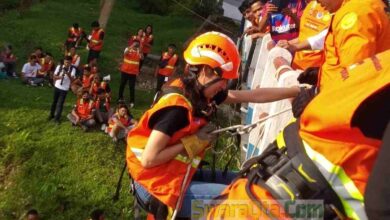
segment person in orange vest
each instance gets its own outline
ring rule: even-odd
[[[388,16],[385,11],[385,4],[380,0],[364,0],[366,1],[352,0],[347,1],[339,0],[317,0],[323,7],[331,13],[335,13],[332,20],[328,34],[325,40],[325,44],[324,48],[325,54],[324,62],[320,70],[321,77],[319,83],[319,89],[321,90],[331,86],[333,82],[339,79],[339,72],[344,68],[383,51],[390,49],[390,22]]]
[[[78,69],[80,64],[80,55],[78,55],[76,51],[76,47],[71,47],[70,46],[68,55],[72,57],[72,65]]]
[[[116,113],[112,115],[108,122],[108,126],[106,129],[106,131],[113,140],[114,142],[118,142],[118,140],[125,139],[126,139],[128,133],[133,127],[137,125],[137,121],[133,119],[133,117],[130,112],[126,105],[124,103],[120,103],[117,108]]]
[[[119,100],[123,100],[123,94],[126,83],[129,82],[130,100],[130,108],[134,107],[135,99],[135,88],[136,78],[140,71],[140,70],[139,66],[143,56],[140,49],[140,43],[138,40],[134,40],[131,45],[132,46],[127,47],[124,52],[124,58],[122,64],[120,68],[121,74],[121,81],[119,91]]]
[[[144,35],[142,41],[142,52],[145,59],[147,56],[151,51],[153,44],[154,40],[153,31],[153,27],[150,23],[149,25],[147,25],[144,31]]]
[[[51,53],[47,52],[44,58],[39,59],[39,63],[41,67],[37,74],[37,78],[42,78],[49,81],[49,85],[53,86],[52,85],[53,81],[52,81],[55,65],[54,67],[54,63],[53,58]]]
[[[275,219],[312,218],[335,219],[367,219],[363,203],[367,180],[377,157],[382,138],[389,120],[390,105],[384,105],[384,100],[390,99],[390,62],[390,50],[381,53],[352,65],[339,72],[341,79],[333,82],[332,89],[322,90],[305,108],[299,120],[288,125],[272,144],[260,156],[252,158],[245,162],[238,178],[230,185],[224,191],[220,196],[220,201],[214,201],[217,206],[213,207],[208,215],[208,219],[232,218]],[[318,205],[315,200],[322,202],[319,206],[322,211],[318,212],[318,216],[309,216],[310,212],[298,213],[297,205],[302,204],[306,207]],[[371,211],[381,209],[385,205],[377,206],[371,203]],[[296,99],[306,94],[309,90],[303,89]],[[246,211],[240,212],[236,208],[245,205]],[[205,210],[201,203],[196,210]]]
[[[278,41],[278,45],[282,47],[290,50],[294,54],[294,58],[292,64],[292,68],[295,69],[304,70],[310,67],[320,67],[322,63],[323,50],[309,50],[301,49],[297,51],[299,44],[305,44],[309,37],[315,36],[324,30],[328,29],[332,18],[331,14],[316,1],[312,0],[307,0],[307,5],[302,15],[300,25],[299,34],[298,38],[289,41],[285,40]]]
[[[111,96],[111,89],[108,82],[106,81],[101,81],[101,78],[97,73],[94,77],[89,90],[91,97],[96,98],[99,89],[103,89],[104,92],[107,98],[110,98]]]
[[[226,178],[222,177],[222,172],[217,172],[217,182],[212,183],[210,172],[198,173],[194,175],[204,155],[205,150],[216,136],[208,133],[216,127],[207,123],[215,113],[216,105],[223,103],[258,102],[269,102],[297,96],[300,88],[263,88],[247,91],[227,90],[227,80],[238,78],[238,71],[240,63],[240,57],[234,42],[227,36],[218,32],[207,32],[196,37],[184,52],[184,59],[188,65],[186,73],[179,78],[166,83],[163,87],[162,94],[149,110],[144,113],[136,127],[128,133],[126,157],[128,170],[134,181],[135,196],[140,206],[157,219],[164,219],[178,217],[190,217],[191,199],[196,198],[209,199],[219,195],[225,187],[234,177],[234,173],[228,173]]]
[[[141,52],[142,50],[143,41],[144,37],[144,29],[140,28],[139,28],[136,35],[131,36],[131,37],[128,41],[128,46],[131,46],[134,41],[138,41],[140,44]]]
[[[91,23],[92,31],[89,37],[88,38],[88,43],[87,48],[89,49],[88,60],[87,58],[87,63],[89,63],[93,60],[95,60],[97,63],[97,59],[98,59],[103,46],[103,42],[105,34],[104,30],[101,27],[100,29],[100,25],[98,21],[95,21]]]
[[[88,91],[83,91],[81,96],[78,100],[71,113],[67,116],[70,121],[71,121],[73,126],[79,126],[86,132],[91,128],[95,126],[96,125],[96,121],[94,119],[95,105],[94,101],[90,98]]]
[[[99,88],[97,91],[97,93],[95,101],[95,108],[96,112],[95,117],[96,121],[100,123],[101,125],[101,130],[104,132],[108,124],[108,120],[111,116],[113,112],[113,111],[110,106],[110,97],[108,96],[103,88]]]
[[[173,44],[169,44],[168,47],[168,51],[162,53],[159,64],[156,68],[155,72],[155,76],[157,79],[157,85],[156,92],[160,91],[163,84],[168,81],[169,78],[175,73],[176,67],[178,63],[178,56],[175,52],[177,46]]]
[[[81,27],[80,28],[78,23],[74,23],[68,30],[68,36],[64,44],[66,50],[65,53],[67,55],[71,47],[78,47],[81,43],[82,39],[85,38],[85,34],[84,30]]]

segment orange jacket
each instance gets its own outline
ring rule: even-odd
[[[192,166],[188,180],[190,180],[192,176],[195,172],[203,156],[203,152],[191,161],[188,157],[180,154],[173,159],[167,162],[151,168],[145,168],[141,165],[140,158],[150,135],[153,129],[148,126],[150,118],[157,112],[165,108],[172,106],[185,107],[188,111],[188,115],[189,125],[175,133],[171,138],[167,145],[167,147],[174,144],[179,143],[181,138],[188,135],[193,134],[202,126],[207,122],[203,119],[193,117],[193,113],[192,104],[182,95],[175,93],[171,93],[161,97],[157,103],[150,109],[144,113],[136,127],[132,129],[129,133],[127,141],[127,150],[126,154],[128,169],[133,179],[140,184],[150,193],[162,202],[171,208],[175,208],[177,202],[180,195],[180,192],[186,172],[188,166]],[[187,188],[190,181],[188,181],[185,186],[184,193]],[[179,79],[172,83],[178,84]]]
[[[363,203],[364,199],[364,193],[368,177],[375,161],[381,141],[365,137],[359,128],[351,127],[352,119],[355,113],[365,100],[382,89],[390,87],[390,50],[365,60],[359,64],[355,64],[339,72],[331,90],[321,91],[309,104],[301,117],[300,126],[300,135],[304,143],[304,147],[308,157],[311,159],[342,201],[347,219],[366,219]],[[263,212],[259,210],[248,195],[246,189],[247,179],[243,178],[236,181],[226,188],[219,198],[222,202],[209,211],[208,219],[269,219]],[[272,197],[267,190],[257,185],[252,185],[251,190],[257,199],[263,203],[268,211],[272,212],[278,220],[288,218],[283,209]],[[282,144],[286,141],[280,141],[285,137],[282,133],[275,142]],[[199,214],[204,215],[203,211],[208,209],[199,208]]]
[[[310,37],[314,36],[318,34],[329,27],[331,21],[331,17],[330,13],[323,8],[317,1],[311,1],[306,7],[301,18],[300,23],[300,27],[298,41],[302,42],[306,40]],[[321,67],[322,61],[323,51],[313,50],[303,50],[295,53],[292,65],[293,69],[299,69],[304,70],[310,67]]]
[[[168,52],[166,52],[162,54],[162,56],[161,60],[168,60],[167,65],[163,68],[159,68],[158,74],[165,76],[171,76],[173,73],[173,71],[177,62],[178,58],[179,57],[175,54],[174,53],[171,57]]]
[[[141,57],[141,55],[139,51],[134,50],[130,48],[128,48],[128,49],[124,55],[123,63],[122,64],[120,70],[122,72],[133,75],[138,75],[139,73],[139,68]]]
[[[92,30],[91,37],[89,44],[89,49],[96,51],[101,51],[102,49],[103,44],[103,40],[100,39],[100,34],[105,32],[104,31],[102,28],[100,28],[96,30]]]
[[[301,137],[307,144],[306,151],[310,157],[317,158],[313,160],[327,178],[331,185],[336,185],[340,183],[349,184],[344,188],[340,187],[334,188],[341,198],[347,200],[352,210],[348,217],[354,218],[353,210],[356,215],[360,216],[359,212],[364,212],[362,201],[368,177],[375,162],[380,144],[379,140],[368,138],[361,132],[359,128],[352,127],[352,119],[359,106],[368,98],[375,93],[386,86],[390,86],[390,50],[365,60],[359,64],[355,64],[339,72],[334,77],[335,79],[331,88],[321,91],[318,96],[313,99],[305,109],[301,117]],[[348,215],[348,207],[345,207],[347,211]]]
[[[91,99],[89,102],[84,102],[84,100],[83,99],[79,99],[77,102],[76,107],[76,112],[78,116],[82,119],[85,119],[91,116],[92,115],[92,111],[94,108],[94,103]]]
[[[340,71],[345,68],[364,59],[386,50],[390,48],[390,28],[389,19],[384,10],[384,3],[380,0],[345,0],[344,4],[334,15],[328,35],[325,41],[325,60],[320,72],[321,74],[319,85],[320,85],[320,91],[332,84],[338,76]]]

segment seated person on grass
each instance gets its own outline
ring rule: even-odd
[[[82,93],[82,97],[78,99],[76,104],[74,108],[71,113],[72,114],[68,114],[68,118],[72,123],[73,126],[80,126],[84,131],[88,131],[90,128],[94,127],[96,123],[94,119],[95,106],[94,101],[89,98],[89,94],[87,90]]]
[[[9,45],[5,47],[5,51],[2,57],[2,62],[3,62],[5,66],[5,70],[8,76],[11,77],[17,78],[16,73],[15,71],[17,58],[16,57],[13,53],[12,51],[12,47],[13,46]]]
[[[82,77],[78,77],[77,79],[73,81],[71,88],[73,93],[76,94],[76,95],[85,90],[85,91],[89,91],[91,85],[94,77],[95,76],[91,74],[91,68],[87,65],[85,66],[84,67]]]
[[[90,90],[91,97],[96,98],[97,94],[99,89],[103,89],[104,93],[109,97],[111,97],[111,90],[109,85],[107,81],[101,81],[101,77],[100,76],[96,74],[94,77],[93,81],[91,85]]]
[[[110,99],[102,88],[99,88],[97,92],[97,96],[95,100],[95,107],[96,113],[95,115],[96,121],[103,125],[101,125],[101,130],[105,130],[107,126],[108,122],[108,120],[111,116],[113,112],[111,108],[110,107]]]
[[[39,64],[41,67],[42,68],[38,71],[37,78],[41,78],[48,81],[51,85],[53,83],[53,79],[52,81],[54,69],[55,67],[52,55],[50,54],[52,53],[46,53],[45,57],[40,59],[39,60]]]
[[[126,105],[122,103],[118,105],[116,113],[112,115],[108,122],[109,126],[106,129],[106,133],[107,133],[112,137],[114,142],[116,142],[121,139],[126,139],[127,137],[128,132],[137,124],[137,121],[133,119],[133,117],[130,112]]]
[[[41,67],[37,62],[37,57],[34,55],[30,55],[29,60],[29,62],[28,62],[23,66],[21,74],[21,78],[23,83],[34,86],[41,85],[43,85],[44,80],[41,78],[37,78],[38,71],[42,68]]]

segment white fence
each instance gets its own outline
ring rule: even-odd
[[[284,73],[277,79],[276,72],[273,60],[277,57],[282,57],[291,63],[292,59],[292,55],[286,50],[279,47],[275,47],[270,50],[266,49],[271,38],[269,34],[264,37],[252,42],[252,38],[244,38],[242,42],[241,51],[244,66],[242,71],[243,79],[243,89],[251,89],[273,87],[290,87],[294,85],[298,85],[297,79],[299,72],[295,71],[289,71]],[[288,112],[276,117],[268,120],[262,126],[258,126],[249,133],[248,136],[242,138],[241,146],[245,154],[245,160],[262,153],[270,143],[274,141],[278,134],[292,118],[292,112]],[[276,102],[259,104],[257,103],[250,103],[245,107],[241,108],[243,120],[244,124],[250,124],[267,115],[272,115],[285,109],[291,107],[290,100],[284,100]]]

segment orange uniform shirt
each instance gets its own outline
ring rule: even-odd
[[[390,26],[389,19],[385,12],[384,3],[380,0],[345,0],[342,6],[335,14],[332,21],[330,29],[325,41],[325,59],[321,69],[321,75],[319,84],[321,91],[331,85],[332,81],[336,80],[341,70],[349,66],[373,55],[384,51],[390,48]]]
[[[299,42],[303,42],[309,38],[318,34],[329,27],[331,20],[331,16],[329,12],[323,8],[320,4],[315,1],[311,1],[306,7],[302,15],[300,25],[299,36],[298,38]],[[323,51],[317,50],[303,50],[295,53],[293,62],[292,67],[295,69],[299,69],[304,70],[310,67],[321,67],[322,61]]]

